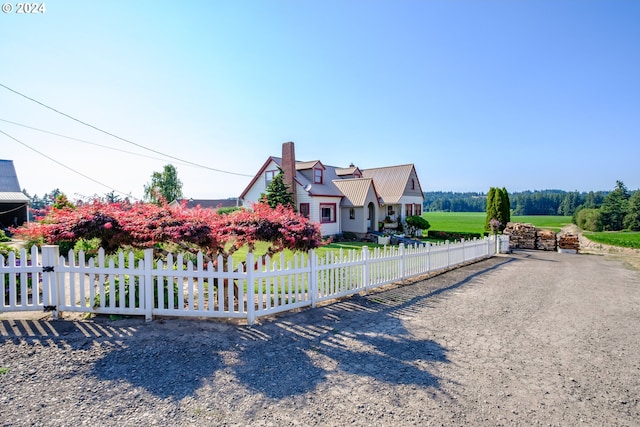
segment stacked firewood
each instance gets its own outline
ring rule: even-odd
[[[533,249],[549,251],[555,251],[557,247],[556,233],[551,230],[544,230],[536,228],[535,225],[523,223],[515,223],[509,222],[503,232],[505,234],[509,235],[510,247],[516,249]]]
[[[536,240],[536,249],[548,251],[556,251],[556,233],[551,230],[536,230],[537,239]]]
[[[577,252],[579,249],[579,236],[572,234],[564,234],[558,238],[558,248],[566,250],[572,250]]]
[[[509,244],[512,249],[536,249],[536,227],[531,224],[508,222],[503,232],[505,235],[509,235]]]

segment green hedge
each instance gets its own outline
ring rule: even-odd
[[[427,230],[427,238],[442,240],[457,241],[463,239],[468,240],[472,240],[475,238],[481,238],[484,236],[480,233],[468,232],[455,232],[435,230]]]

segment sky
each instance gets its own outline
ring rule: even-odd
[[[21,187],[33,197],[59,189],[75,201],[111,193],[141,199],[153,173],[175,165],[185,198],[214,199],[239,196],[270,155],[280,156],[282,143],[293,140],[298,161],[321,160],[325,165],[369,168],[414,163],[423,191],[486,192],[492,187],[504,187],[510,192],[551,189],[570,191],[610,191],[620,179],[630,190],[640,189],[640,1],[630,0],[493,0],[186,1],[48,0],[40,13],[17,13],[18,2],[4,2],[0,23],[0,159],[13,160]]]

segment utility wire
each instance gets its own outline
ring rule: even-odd
[[[106,188],[126,196],[134,198],[129,194],[125,192],[118,190],[107,185],[64,164],[41,152],[35,149],[23,142],[12,136],[0,129],[0,133],[4,135],[27,148],[63,167],[93,182]]]
[[[158,157],[154,157],[121,149],[77,138],[60,134],[42,129],[23,124],[0,118],[0,121],[19,126],[33,130],[60,137],[88,144],[107,149],[125,153],[138,156],[152,159],[157,160],[165,160]],[[189,166],[194,166],[192,165],[183,163],[179,161],[179,164]]]
[[[202,165],[172,156],[150,148],[126,139],[104,130],[93,125],[78,119],[70,115],[60,111],[43,103],[17,91],[1,83],[0,86],[12,92],[44,107],[68,118],[100,132],[120,140],[138,147],[175,160],[195,166],[221,173],[249,177],[253,177],[253,175],[239,173],[217,169]]]

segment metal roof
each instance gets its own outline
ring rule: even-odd
[[[355,178],[351,179],[342,179],[334,180],[333,182],[344,195],[345,197],[343,201],[344,206],[353,207],[363,207],[365,204],[367,195],[369,191],[373,186],[373,180],[370,178]]]
[[[9,160],[0,160],[0,193],[22,192],[18,180],[13,161]]]
[[[0,192],[0,203],[28,203],[30,199],[26,195],[21,192]]]
[[[414,164],[402,165],[368,169],[362,170],[363,176],[374,180],[378,193],[383,200],[385,204],[394,204],[399,202],[405,191],[409,179],[414,169]]]

